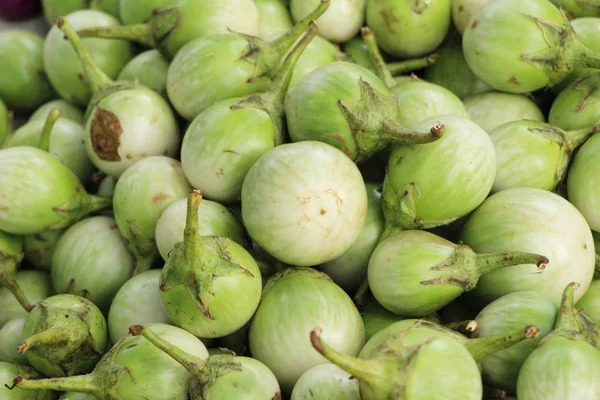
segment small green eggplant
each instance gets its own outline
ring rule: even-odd
[[[174,114],[168,102],[155,91],[134,82],[115,82],[98,67],[84,43],[77,35],[73,27],[65,17],[57,20],[57,27],[66,37],[75,50],[81,64],[85,81],[90,88],[93,96],[87,108],[84,138],[85,148],[89,158],[97,168],[108,175],[118,178],[129,166],[144,158],[157,155],[175,156],[179,149],[180,141],[179,128]]]
[[[169,68],[167,80],[167,90],[169,98],[175,109],[186,119],[192,120],[203,111],[217,102],[265,91],[271,84],[285,57],[305,33],[310,22],[316,19],[328,9],[331,0],[322,0],[317,8],[285,34],[270,42],[266,42],[258,37],[240,34],[214,35],[205,36],[194,39],[181,49],[174,58]]]
[[[281,393],[277,380],[271,371],[262,363],[252,358],[236,356],[233,352],[223,351],[210,355],[206,360],[188,353],[175,345],[168,342],[153,332],[151,328],[133,324],[130,328],[130,333],[135,336],[141,335],[186,368],[194,377],[190,385],[189,400],[203,400],[236,399],[242,398],[259,400],[264,399],[281,399]]]
[[[153,156],[137,162],[127,169],[119,179],[114,189],[113,204],[115,219],[120,232],[127,242],[129,248],[135,257],[135,266],[134,275],[149,269],[155,259],[159,257],[155,236],[157,222],[165,209],[175,202],[187,196],[192,189],[185,177],[181,165],[177,160],[163,156]]]
[[[463,293],[473,289],[482,275],[499,268],[525,264],[534,264],[542,271],[549,260],[542,255],[520,252],[507,252],[484,254],[477,254],[467,246],[455,244],[427,231],[407,230],[396,234],[381,242],[375,250],[369,261],[368,274],[369,286],[374,296],[381,305],[392,312],[405,316],[423,316],[437,311],[448,304]]]
[[[183,242],[176,244],[163,268],[159,285],[160,289],[160,296],[167,314],[174,323],[200,337],[213,338],[221,337],[235,332],[250,320],[258,307],[262,290],[262,282],[259,268],[252,256],[242,247],[230,239],[214,236],[198,236],[199,225],[198,210],[202,197],[200,191],[192,191],[188,198],[187,216]]]
[[[26,390],[49,390],[79,392],[93,395],[96,399],[109,400],[187,400],[192,376],[183,366],[143,337],[128,335],[117,342],[99,361],[92,372],[86,375],[45,379],[34,379],[24,374],[17,375],[13,381],[13,387]],[[203,360],[208,358],[208,352],[202,342],[189,332],[171,325],[157,323],[147,326],[157,335],[168,342]]]
[[[559,400],[582,399],[590,400],[600,398],[600,382],[597,378],[600,374],[600,351],[587,341],[582,332],[574,307],[574,290],[580,286],[574,282],[565,287],[559,313],[554,330],[544,338],[523,363],[518,376],[516,393],[519,400],[528,400],[551,399]]]
[[[200,2],[196,0],[154,0],[150,3],[137,0],[124,0],[120,6],[120,13],[125,22],[134,25],[86,27],[78,32],[82,37],[93,37],[115,39],[124,39],[134,41],[146,46],[158,49],[167,59],[171,60],[181,48],[194,39],[208,35],[238,33],[246,35],[257,35],[259,31],[259,13],[252,0],[204,0]]]
[[[186,177],[193,187],[201,191],[206,198],[225,203],[239,202],[244,181],[248,172],[258,159],[276,146],[284,142],[284,101],[294,69],[303,51],[317,33],[316,23],[311,22],[308,31],[291,52],[275,77],[271,86],[266,92],[245,97],[229,99],[215,104],[200,113],[192,122],[186,132],[181,149],[182,166]]]
[[[0,210],[0,229],[10,233],[23,235],[40,233],[45,231],[66,228],[75,222],[96,211],[109,207],[112,203],[110,198],[88,194],[76,176],[55,156],[43,150],[27,146],[20,146],[0,150]]]
[[[23,339],[18,345],[17,349],[20,354],[24,354],[30,364],[37,370],[50,377],[70,376],[90,372],[94,366],[100,359],[104,353],[108,338],[106,321],[100,310],[90,301],[82,297],[66,294],[61,294],[50,297],[37,303],[26,319],[22,334]]]
[[[565,178],[572,157],[576,150],[589,138],[600,129],[600,124],[576,130],[566,131],[548,124],[531,120],[520,120],[503,124],[489,133],[496,150],[497,171],[492,192],[497,192],[505,189],[523,187],[536,188],[551,191]],[[577,184],[568,187],[578,190]],[[568,198],[577,206],[575,198]],[[600,228],[600,224],[595,228]]]
[[[4,29],[0,34],[0,65],[2,65],[2,74],[0,74],[0,97],[9,108],[15,110],[32,110],[55,95],[44,68],[43,57],[43,40],[38,34],[20,29]]]

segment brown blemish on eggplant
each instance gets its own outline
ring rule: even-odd
[[[471,24],[471,29],[475,29],[477,26],[479,22],[480,21],[476,20]]]
[[[395,22],[396,23],[400,21],[395,17],[393,13],[386,11],[381,11],[380,13],[382,17],[387,30],[391,33],[395,33],[394,26]]]
[[[514,85],[519,84],[519,83],[516,77],[515,76],[511,76],[508,81],[508,83],[514,84],[516,84]]]
[[[161,192],[153,196],[152,200],[153,204],[158,204],[169,198],[170,197],[166,194]]]
[[[119,120],[113,112],[98,107],[95,113],[92,121],[90,130],[92,147],[97,155],[103,160],[110,161],[120,161],[121,159],[118,153],[120,142],[120,137],[123,131]]]
[[[342,135],[337,133],[333,133],[328,135],[329,138],[339,143],[340,143],[341,147],[340,150],[344,151],[345,155],[350,155],[350,150],[344,139]]]

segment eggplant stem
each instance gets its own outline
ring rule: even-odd
[[[98,398],[103,398],[102,392],[98,387],[95,381],[94,372],[86,375],[45,379],[30,380],[21,375],[16,376],[13,381],[12,387],[9,387],[9,389],[16,387],[25,390],[42,390],[65,391],[69,391],[87,393],[95,395]]]
[[[481,338],[471,339],[466,342],[465,345],[475,360],[480,361],[489,355],[512,346],[524,340],[536,338],[539,334],[539,328],[534,325],[528,325],[524,328],[520,328],[517,330],[505,335],[497,335]]]
[[[49,152],[51,133],[56,122],[61,116],[61,112],[59,108],[54,108],[48,115],[46,119],[42,130],[38,147],[45,152]]]
[[[77,33],[73,27],[65,17],[59,17],[56,23],[57,27],[64,33],[67,39],[71,44],[76,52],[82,66],[87,83],[91,90],[94,94],[100,92],[105,88],[112,84],[113,80],[104,73],[96,64],[87,48],[85,47]]]
[[[87,28],[76,31],[80,38],[98,38],[124,40],[133,41],[148,47],[155,47],[153,36],[149,24],[143,23],[145,24],[136,24],[124,26],[98,27]]]
[[[0,285],[4,287],[10,291],[21,306],[29,313],[34,307],[34,305],[30,303],[22,289],[14,277],[15,276],[8,276],[5,274],[0,274]],[[16,268],[16,262],[13,260],[7,262],[15,263],[14,267]],[[2,269],[8,269],[3,264]]]
[[[543,271],[549,262],[549,259],[542,255],[532,253],[518,252],[487,253],[485,254],[476,254],[476,261],[479,273],[482,275],[495,269],[500,268],[524,264],[535,264],[541,272]]]
[[[361,34],[364,41],[367,47],[368,51],[371,61],[375,67],[377,74],[382,80],[388,88],[395,87],[396,83],[392,75],[387,67],[384,59],[379,49],[375,36],[371,30],[367,27],[363,27],[361,30]]]
[[[200,377],[207,361],[186,352],[166,341],[151,330],[141,325],[132,325],[129,329],[130,334],[134,336],[142,336],[155,346],[164,352],[187,369],[191,373],[196,377]]]
[[[433,53],[429,55],[424,57],[406,60],[387,64],[387,68],[392,75],[395,76],[400,75],[404,73],[411,72],[428,67],[437,63],[440,57],[438,53]]]
[[[360,380],[372,385],[376,385],[379,383],[389,381],[390,377],[387,373],[384,363],[372,360],[360,359],[349,356],[338,351],[327,345],[321,338],[322,328],[316,327],[311,331],[310,338],[313,348],[330,361]]]
[[[275,52],[279,60],[292,47],[309,27],[309,24],[317,19],[326,12],[330,5],[331,0],[321,0],[319,4],[312,12],[291,28],[288,32],[276,39],[270,42],[270,46]]]

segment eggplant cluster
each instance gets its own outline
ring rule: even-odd
[[[600,101],[600,4],[597,0],[24,0],[0,3],[0,35],[0,400],[215,400],[219,399],[294,400],[476,400],[509,399],[596,400],[600,398]],[[46,32],[26,31],[27,18],[37,15]]]

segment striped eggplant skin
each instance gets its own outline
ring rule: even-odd
[[[596,127],[590,127],[572,131],[565,131],[552,125],[530,120],[522,120],[505,123],[493,130],[490,134],[495,146],[497,159],[497,170],[496,177],[492,191],[497,192],[501,190],[518,187],[536,188],[551,191],[562,181],[566,175],[573,154],[587,139],[595,133]]]
[[[552,400],[583,399],[597,399],[600,395],[600,382],[597,378],[600,373],[600,351],[596,348],[597,332],[590,333],[589,322],[575,310],[574,291],[582,289],[580,283],[572,282],[565,286],[556,323],[553,331],[545,337],[524,362],[519,372],[516,395],[521,400],[548,399]],[[597,327],[593,326],[592,331]]]
[[[23,338],[22,333],[25,322],[25,317],[17,317],[6,322],[0,329],[0,362],[5,362],[23,365],[28,365],[28,362],[25,356],[21,354],[17,351],[17,345]]]
[[[518,0],[509,0],[502,2],[491,1],[485,4],[469,23],[463,34],[463,47],[466,60],[469,66],[478,77],[497,90],[512,93],[525,93],[556,85],[566,78],[579,66],[599,66],[598,54],[584,44],[570,25],[566,17],[552,2],[545,0],[522,1]]]
[[[600,281],[594,279],[582,298],[576,303],[576,308],[582,312],[596,324],[600,324]]]
[[[503,350],[494,353],[484,358],[481,362],[484,381],[492,387],[504,390],[512,394],[516,393],[517,380],[519,371],[523,363],[535,348],[543,337],[553,330],[557,314],[557,307],[542,295],[535,292],[513,292],[494,301],[485,307],[475,318],[477,325],[472,337],[486,337],[496,335],[503,335],[529,324],[533,324],[539,328],[539,335],[534,339],[521,342]]]
[[[61,113],[61,117],[67,118],[81,125],[84,125],[84,112],[78,107],[62,99],[56,99],[45,103],[35,110],[29,118],[28,123],[37,120],[45,120],[53,109],[58,108]]]
[[[534,265],[520,265],[498,269],[482,276],[477,285],[469,294],[472,300],[484,306],[498,298],[515,291],[534,291],[546,297],[558,306],[565,285],[571,282],[579,282],[582,288],[575,293],[576,302],[583,296],[593,277],[595,261],[595,247],[590,227],[580,212],[570,202],[555,194],[544,190],[529,188],[515,188],[503,190],[490,196],[467,220],[460,233],[460,240],[478,253],[486,253],[509,250],[530,252],[543,255],[550,260],[542,272]]]
[[[359,237],[354,243],[351,248],[340,256],[332,260],[321,265],[320,269],[331,277],[334,282],[349,293],[356,292],[366,276],[369,260],[376,247],[379,238],[383,230],[384,222],[383,214],[381,208],[381,185],[368,183],[366,185],[368,200],[368,208],[365,223],[362,231]]]
[[[366,9],[366,22],[370,30],[374,32],[381,47],[385,52],[398,58],[406,58],[422,56],[433,51],[442,43],[448,32],[452,23],[452,1],[448,0],[429,1],[425,0],[411,1],[385,0],[368,1]]]
[[[316,21],[319,27],[320,35],[324,38],[335,43],[343,43],[351,39],[357,34],[364,23],[366,0],[338,0],[332,2],[330,8],[320,17]],[[290,0],[290,11],[294,20],[298,21],[305,17],[318,5],[320,0]]]
[[[16,277],[17,282],[23,291],[28,300],[33,304],[50,296],[53,292],[51,280],[49,275],[46,271],[28,270],[17,272]],[[7,288],[0,288],[0,309],[3,311],[0,314],[0,326],[4,326],[9,321],[15,318],[23,317],[27,317],[28,313],[17,301],[12,293]]]
[[[2,65],[2,76],[0,76],[0,97],[10,110],[31,110],[54,97],[55,93],[48,79],[43,60],[43,50],[44,40],[38,34],[21,29],[11,29],[10,25],[0,33],[0,65]]]
[[[159,255],[155,239],[156,223],[166,208],[178,200],[186,198],[192,188],[186,179],[180,162],[172,158],[164,156],[153,156],[139,161],[127,169],[119,179],[114,189],[113,202],[114,215],[121,234],[126,240],[130,249],[136,257],[136,273],[149,269],[151,264]]]
[[[40,233],[49,229],[59,229],[67,227],[94,211],[108,207],[111,203],[110,198],[105,198],[88,194],[73,172],[66,167],[60,160],[53,155],[37,148],[26,146],[19,146],[0,150],[0,219],[0,230],[10,233],[23,235]]]
[[[549,123],[565,130],[572,130],[584,128],[591,126],[597,123],[598,117],[600,110],[600,97],[597,92],[597,88],[600,83],[600,70],[589,74],[584,74],[561,91],[554,101],[550,110],[548,119]]]
[[[440,124],[443,126],[444,135],[434,142],[420,145],[394,146],[388,162],[387,175],[383,193],[384,213],[389,206],[395,214],[395,219],[402,213],[401,229],[413,229],[443,225],[453,221],[471,212],[483,202],[491,190],[496,173],[496,156],[493,142],[484,130],[468,118],[458,116],[446,115],[427,119],[417,124],[415,131],[425,132]],[[407,204],[407,213],[399,209],[401,203]]]
[[[85,80],[80,78],[84,73],[82,66],[76,53],[69,41],[64,40],[64,35],[55,24],[50,30],[44,42],[44,66],[51,84],[62,98],[73,104],[85,107],[89,102],[92,96],[92,92]],[[84,38],[81,42],[89,51],[95,63],[110,79],[115,79],[123,67],[128,63],[132,56],[132,45],[126,40],[107,40],[92,38]],[[77,10],[64,17],[76,30],[97,26],[105,27],[120,26],[119,21],[112,16],[103,12],[94,10]]]
[[[598,162],[597,155],[600,150],[600,134],[594,134],[579,150],[575,156],[568,174],[568,185],[567,189],[569,201],[582,213],[593,231],[600,231],[600,180],[599,176],[600,172],[600,163]]]
[[[263,298],[252,321],[249,334],[251,355],[270,368],[277,378],[283,391],[289,393],[300,376],[314,366],[328,363],[326,359],[313,349],[310,340],[310,333],[317,325],[324,328],[324,336],[337,350],[352,356],[356,356],[364,344],[364,326],[359,313],[349,296],[323,273],[309,268],[294,268],[286,270],[272,278],[263,291]]]
[[[129,279],[119,290],[112,301],[107,320],[108,324],[109,335],[112,343],[116,343],[123,337],[127,336],[129,326],[136,324],[141,324],[160,323],[169,324],[170,322],[160,299],[159,290],[160,270],[155,269],[143,272]]]
[[[281,0],[253,0],[259,14],[259,31],[258,36],[264,40],[273,40],[280,36],[292,28],[293,24],[292,17],[288,8]]]
[[[523,95],[510,93],[506,93],[495,91],[472,95],[464,99],[464,105],[471,119],[489,133],[499,126],[512,121],[527,120],[545,122],[545,118],[537,105],[530,99]]]
[[[334,364],[323,364],[314,367],[305,372],[298,380],[294,386],[291,396],[291,400],[316,400],[320,399],[341,400],[360,400],[359,384],[357,380],[352,377],[352,375]]]
[[[61,117],[55,123],[51,133],[49,147],[48,151],[60,159],[77,177],[81,182],[85,182],[91,177],[94,167],[86,153],[83,143],[84,133],[83,127],[78,123],[68,118]],[[40,139],[45,122],[44,118],[29,122],[14,132],[2,147],[7,148],[19,146],[26,146],[39,147]]]
[[[390,91],[397,101],[399,110],[397,121],[402,125],[410,129],[412,129],[421,122],[430,118],[437,117],[444,115],[453,115],[468,118],[470,117],[462,101],[453,93],[449,90],[439,85],[412,78],[393,87]]]
[[[54,288],[57,293],[69,293],[81,295],[89,299],[103,311],[107,311],[115,295],[124,283],[130,278],[133,271],[135,259],[128,249],[126,242],[119,232],[116,222],[113,218],[102,216],[95,216],[83,220],[70,227],[59,239],[54,250],[52,261],[51,274]],[[81,269],[82,264],[87,267]]]

